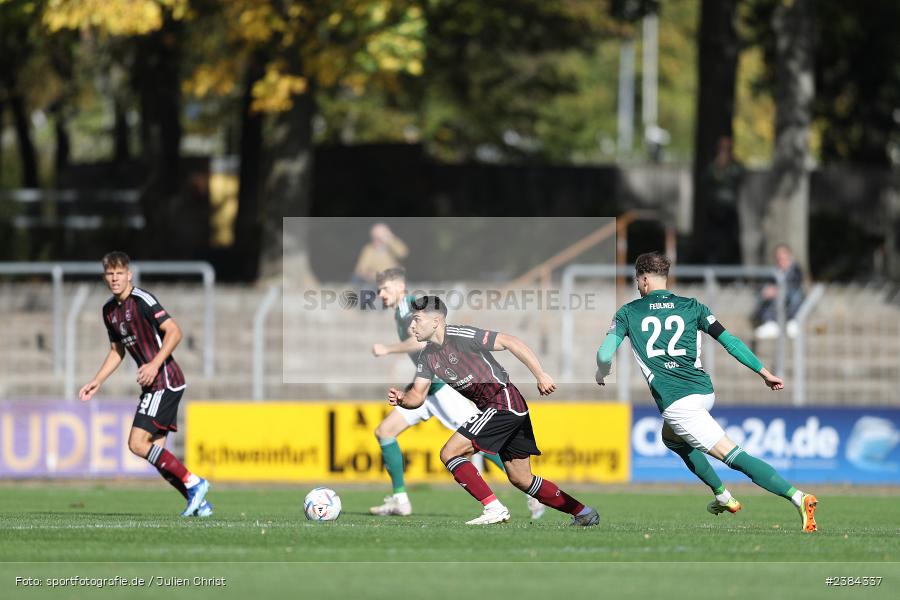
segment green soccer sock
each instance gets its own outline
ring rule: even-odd
[[[705,454],[685,443],[675,443],[664,440],[665,445],[679,456],[684,462],[691,472],[692,472],[712,490],[714,494],[720,494],[724,492],[725,488],[721,480],[709,462]]]
[[[505,471],[503,463],[498,454],[490,454],[485,452],[481,452],[484,458],[490,461],[498,467],[501,471]]]
[[[755,484],[772,493],[790,500],[796,489],[783,479],[773,467],[767,463],[746,453],[741,447],[735,446],[723,459],[726,465],[747,475]]]
[[[390,476],[394,494],[405,492],[403,456],[396,438],[391,437],[389,438],[380,438],[379,443],[381,447],[382,455],[384,464]]]

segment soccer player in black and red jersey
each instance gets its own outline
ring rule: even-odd
[[[137,381],[141,386],[142,392],[128,440],[128,446],[131,452],[151,463],[159,472],[188,502],[181,516],[211,516],[213,507],[205,498],[210,486],[207,481],[190,472],[165,446],[168,433],[177,431],[177,413],[180,400],[186,385],[185,378],[172,353],[182,337],[181,330],[176,322],[149,292],[133,286],[129,257],[123,252],[114,251],[107,254],[102,260],[105,281],[113,295],[104,306],[102,312],[111,345],[111,349],[95,377],[80,390],[79,396],[82,401],[89,401],[120,364],[127,349],[138,366]]]
[[[389,404],[414,409],[424,402],[433,377],[437,376],[475,404],[479,411],[454,433],[441,450],[440,457],[457,482],[484,506],[482,515],[466,523],[472,525],[483,525],[509,521],[509,510],[498,500],[469,459],[475,451],[501,455],[510,483],[548,506],[573,515],[572,525],[589,526],[599,524],[599,514],[561,490],[553,483],[532,474],[530,456],[541,454],[536,443],[527,405],[523,396],[511,381],[505,369],[494,358],[490,352],[508,350],[530,370],[536,379],[539,394],[549,396],[556,388],[553,378],[543,371],[539,359],[525,343],[511,335],[472,327],[446,325],[447,307],[437,296],[423,296],[412,303],[413,315],[411,330],[419,342],[428,342],[418,356],[416,378],[408,392],[391,387],[388,394]]]

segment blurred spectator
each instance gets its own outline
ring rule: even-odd
[[[704,172],[703,185],[707,198],[705,205],[709,234],[709,244],[705,250],[708,262],[715,264],[736,264],[741,262],[738,198],[744,174],[744,166],[734,158],[732,137],[722,136],[718,141],[716,155]]]
[[[804,300],[803,279],[803,272],[794,260],[790,247],[785,244],[780,244],[775,247],[773,254],[775,265],[778,270],[785,274],[786,292],[786,331],[789,337],[795,337],[799,326],[793,319]],[[754,336],[758,339],[772,339],[780,336],[780,328],[777,321],[777,301],[778,289],[776,283],[769,283],[762,288],[758,302],[753,314],[752,319],[756,327]]]
[[[354,270],[353,283],[357,288],[374,288],[377,273],[395,267],[401,266],[401,262],[408,254],[408,249],[405,243],[392,232],[385,223],[376,223],[370,230],[370,241],[361,250]]]

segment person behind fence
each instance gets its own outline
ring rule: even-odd
[[[408,254],[407,245],[391,231],[385,223],[377,223],[370,229],[370,241],[361,250],[357,260],[352,279],[353,285],[360,289],[375,289],[377,273],[401,266],[401,262]]]
[[[776,268],[785,275],[786,295],[785,301],[786,315],[786,332],[790,338],[796,336],[799,327],[794,318],[805,298],[803,286],[803,272],[795,261],[790,247],[786,244],[778,244],[773,251],[773,256]],[[770,339],[777,338],[781,332],[778,322],[777,307],[778,288],[776,282],[770,282],[763,287],[760,293],[758,301],[751,318],[756,328],[754,334],[757,339]]]

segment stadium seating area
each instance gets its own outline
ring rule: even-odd
[[[306,398],[352,399],[381,397],[387,384],[405,384],[413,373],[406,357],[396,356],[376,360],[370,353],[371,343],[395,341],[393,320],[388,314],[348,310],[312,314],[292,313],[288,332],[277,303],[266,322],[265,394],[267,399]],[[900,373],[900,309],[886,288],[831,284],[806,325],[807,402],[822,405],[896,405]],[[175,353],[189,380],[189,399],[251,399],[252,395],[253,316],[266,290],[220,285],[216,289],[215,376],[203,376],[203,292],[199,284],[147,285],[181,324],[186,336]],[[50,284],[36,282],[0,284],[0,307],[4,323],[3,343],[0,347],[0,399],[59,397],[64,393],[64,377],[53,370]],[[617,399],[619,388],[614,383],[601,389],[593,384],[593,355],[607,328],[611,314],[592,313],[578,318],[573,341],[574,381],[562,381],[559,313],[541,314],[536,310],[454,315],[450,320],[499,329],[521,336],[537,350],[547,370],[562,383],[558,399]],[[703,346],[704,365],[713,373],[719,404],[791,404],[793,341],[787,342],[785,371],[788,393],[769,394],[759,381],[708,339]],[[95,284],[78,320],[75,365],[77,386],[89,380],[104,357],[108,341],[100,320],[100,307],[109,295],[101,283]],[[748,317],[755,301],[754,287],[738,285],[720,287],[714,298],[706,298],[702,286],[678,285],[679,293],[705,298],[725,326],[750,344],[754,342]],[[136,395],[133,363],[130,359],[105,385],[103,397],[132,398]],[[511,356],[500,360],[532,398],[530,377]],[[632,402],[647,398],[646,385],[635,366],[630,369]],[[776,341],[766,340],[752,344],[766,365],[775,365]],[[285,332],[291,341],[285,348],[286,366],[292,376],[310,384],[302,387],[282,383],[282,351]],[[74,284],[66,284],[66,299],[74,294]]]

